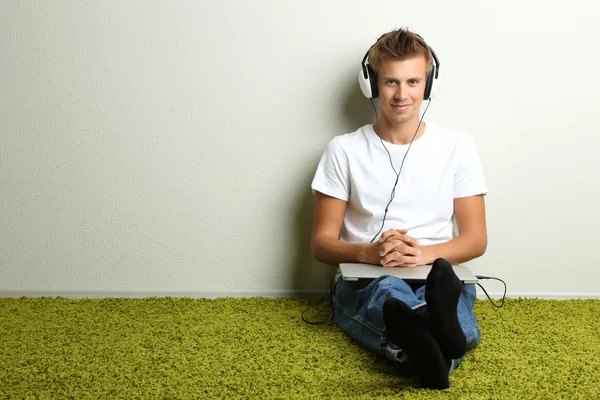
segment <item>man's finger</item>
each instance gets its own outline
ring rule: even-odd
[[[403,255],[396,251],[394,251],[387,254],[383,257],[380,259],[380,263],[385,266],[389,263],[394,261],[398,259]]]
[[[380,250],[379,255],[384,256],[390,252],[396,249],[401,253],[404,254],[418,255],[420,252],[418,241],[413,238],[408,237],[404,236],[398,236],[392,238],[380,245]]]
[[[409,257],[403,256],[396,259],[392,259],[388,261],[382,259],[381,264],[383,266],[387,268],[388,267],[416,267],[418,264],[418,258],[414,257]]]
[[[403,234],[399,231],[402,231],[409,232],[405,229],[401,230],[391,229],[383,233],[379,240],[380,244],[381,243],[387,240],[392,237],[401,237]]]
[[[402,256],[398,261],[402,264],[400,265],[409,267],[407,266],[413,267],[417,265],[419,260],[419,258],[418,257]]]
[[[391,238],[397,238],[413,246],[418,246],[420,245],[419,241],[412,237],[405,234],[401,233],[402,231],[407,232],[406,228],[401,230],[389,230],[384,233],[379,239],[379,243],[383,243]]]
[[[392,238],[380,245],[380,253],[379,251],[380,256],[384,256],[397,247],[403,245],[404,242],[402,241],[398,238]]]
[[[407,244],[402,244],[393,248],[403,255],[418,256],[421,254],[421,250],[418,248],[406,245]]]
[[[382,234],[379,240],[380,243],[385,242],[390,237],[395,236],[399,236],[399,233],[395,230],[392,229],[387,231]]]
[[[397,262],[401,263],[398,265],[410,265],[418,263],[420,257],[417,255],[404,254],[396,250],[394,250],[380,259],[380,263],[386,266],[391,263]]]
[[[413,246],[418,246],[421,244],[416,239],[410,236],[405,234],[407,232],[406,228],[402,230],[396,230],[396,232],[400,234],[398,235],[394,235],[396,236],[404,242]],[[401,233],[404,232],[406,232],[405,233]]]
[[[412,237],[407,235],[402,235],[401,238],[404,242],[412,246],[418,246],[420,245],[419,241]]]

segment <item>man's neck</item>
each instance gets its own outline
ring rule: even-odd
[[[415,135],[416,130],[419,125],[419,120],[417,119],[411,120],[404,123],[396,123],[380,118],[374,127],[376,134],[383,140],[389,143],[402,145],[409,144],[412,140],[416,140],[421,137],[425,129],[425,122],[421,123],[419,128],[419,132]]]

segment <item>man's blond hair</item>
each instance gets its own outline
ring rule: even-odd
[[[418,56],[424,56],[426,60],[426,75],[428,76],[433,68],[433,58],[429,47],[425,41],[417,34],[409,31],[405,28],[401,28],[389,32],[380,37],[369,53],[368,62],[371,67],[376,74],[378,73],[382,59],[387,58],[402,60]]]

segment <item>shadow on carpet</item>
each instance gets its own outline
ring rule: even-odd
[[[503,308],[497,310],[486,300],[478,300],[475,305],[483,339],[467,356],[450,378],[450,388],[444,391],[422,390],[416,378],[400,375],[393,365],[358,346],[333,324],[310,325],[302,321],[301,313],[316,300],[251,298],[203,299],[173,298],[122,299],[0,298],[0,398],[104,398],[108,399],[187,398],[258,398],[301,399],[314,398],[515,399],[592,399],[600,397],[600,300],[567,300],[507,299]],[[327,303],[308,316],[312,319],[328,319],[329,309]]]

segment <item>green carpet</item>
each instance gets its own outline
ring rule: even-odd
[[[558,301],[509,298],[502,309],[495,308],[486,300],[477,301],[476,308],[483,337],[451,377],[451,388],[441,392],[421,389],[414,378],[398,376],[394,366],[356,345],[333,324],[309,325],[302,321],[301,312],[314,301],[295,299],[209,299],[170,298],[126,299],[0,298],[0,398],[119,399],[187,398],[226,399],[240,398],[317,399],[327,398],[504,399],[600,399],[600,300],[578,300]],[[324,305],[308,316],[312,319],[328,318],[328,307]]]

